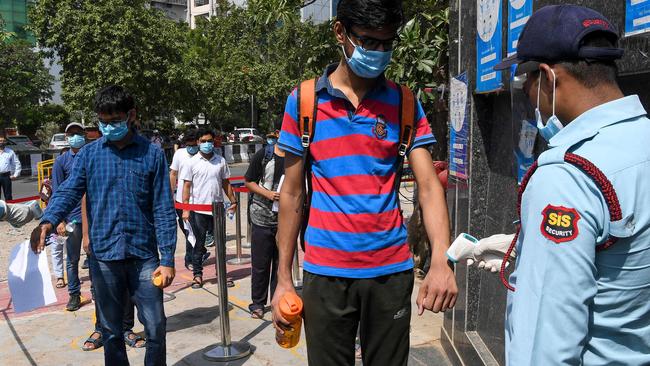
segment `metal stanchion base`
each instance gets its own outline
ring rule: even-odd
[[[252,263],[250,258],[233,258],[227,261],[227,263],[231,265],[240,265]]]
[[[166,302],[174,300],[176,297],[173,293],[163,292],[163,302]]]
[[[218,362],[223,362],[235,360],[243,358],[247,356],[251,353],[251,346],[248,342],[240,341],[238,342],[234,342],[229,346],[225,346],[221,344],[217,344],[210,346],[208,346],[203,354],[203,358],[209,361]]]

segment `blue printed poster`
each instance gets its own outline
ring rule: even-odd
[[[501,0],[477,0],[477,65],[476,92],[481,93],[489,92],[497,90],[502,87],[501,76],[501,71],[493,71],[493,67],[502,60],[502,23]]]
[[[508,34],[507,55],[508,57],[516,53],[518,41],[523,29],[533,12],[533,0],[509,0],[508,23]]]
[[[646,32],[650,32],[650,0],[626,0],[625,36],[630,36]]]
[[[467,118],[468,110],[468,94],[467,73],[462,74],[451,79],[450,88],[450,138],[449,145],[450,149],[449,160],[449,174],[458,178],[467,179],[468,175],[468,152],[469,126]]]

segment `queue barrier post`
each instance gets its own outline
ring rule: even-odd
[[[237,204],[235,217],[236,233],[236,258],[231,259],[227,261],[228,264],[235,265],[240,265],[247,264],[251,262],[251,258],[242,258],[242,251],[241,228],[241,206],[239,203],[241,202],[240,197],[240,192],[238,189],[235,193]]]
[[[212,205],[213,216],[216,258],[216,264],[219,293],[219,303],[221,338],[221,343],[208,346],[203,354],[203,358],[209,361],[218,362],[225,362],[240,359],[248,356],[251,352],[251,346],[248,342],[242,341],[231,342],[231,338],[228,308],[229,304],[228,299],[228,293],[226,281],[226,241],[225,218],[225,209],[223,203],[214,201]]]

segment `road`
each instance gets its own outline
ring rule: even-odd
[[[14,199],[19,199],[25,197],[34,196],[38,194],[37,187],[38,186],[36,177],[22,177],[17,180],[13,182],[12,189]],[[230,164],[231,176],[235,177],[244,175],[248,167],[248,163],[236,163],[234,164]]]

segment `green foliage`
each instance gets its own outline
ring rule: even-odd
[[[53,80],[43,62],[42,54],[33,50],[28,42],[21,40],[15,40],[9,43],[0,42],[0,122],[3,128],[10,126],[15,121],[22,121],[30,109],[51,97],[52,93],[51,87]]]
[[[48,148],[50,142],[53,135],[61,132],[61,128],[57,123],[53,122],[44,122],[40,127],[35,134],[38,139],[41,140],[41,148]]]
[[[52,133],[62,132],[71,119],[70,113],[61,105],[47,103],[47,104],[33,106],[27,110],[23,118],[16,123],[21,134],[25,134],[30,136],[35,135],[39,137],[44,143],[49,143],[51,138],[51,134],[45,139],[42,138],[39,132],[44,130],[44,126],[48,123],[56,125],[57,129]]]
[[[287,96],[300,80],[318,75],[325,65],[338,59],[330,24],[316,25],[300,22],[298,7],[289,1],[279,0],[272,13],[264,1],[250,1],[248,8],[220,8],[229,15],[199,21],[196,28],[190,32],[187,42],[190,46],[186,55],[183,69],[190,72],[190,79],[198,100],[205,101],[183,110],[202,112],[224,132],[237,126],[242,127],[250,124],[250,95],[254,96],[261,130],[270,129],[272,125],[281,121]]]
[[[411,89],[415,90],[423,103],[428,104],[435,95],[427,90],[435,89],[439,85],[446,83],[448,77],[447,72],[449,39],[448,34],[448,23],[449,11],[447,7],[441,8],[436,7],[434,12],[420,12],[400,29],[398,46],[394,49],[394,59],[387,71],[387,76],[396,82],[408,85]]]
[[[161,11],[147,8],[148,0],[40,0],[30,11],[31,27],[40,44],[56,52],[63,68],[61,76],[64,102],[70,110],[91,110],[94,94],[101,87],[110,84],[120,84],[129,89],[136,98],[140,115],[144,121],[150,120],[155,116],[174,112],[184,95],[185,87],[176,67],[182,58],[182,32],[186,31],[187,26],[170,21]]]

